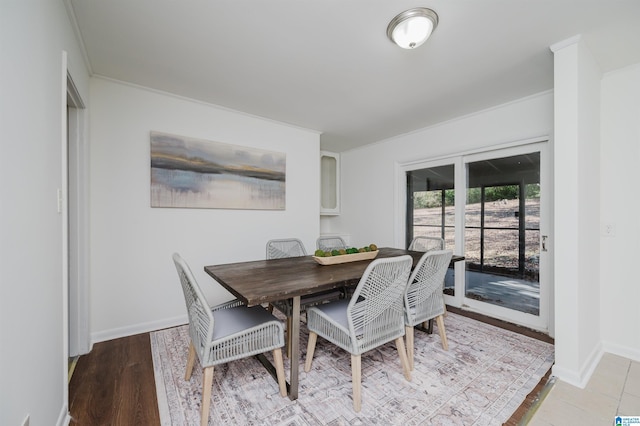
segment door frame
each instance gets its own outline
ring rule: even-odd
[[[395,164],[395,187],[394,237],[396,247],[406,247],[406,175],[408,171],[451,164],[455,166],[455,187],[465,189],[456,191],[455,206],[455,238],[456,254],[464,256],[464,211],[466,202],[466,163],[484,158],[496,158],[532,152],[540,152],[540,181],[541,188],[540,233],[542,246],[542,236],[550,236],[552,229],[553,195],[552,178],[553,164],[549,137],[540,137],[492,146],[429,159],[421,159]],[[444,295],[445,303],[452,306],[486,315],[524,326],[553,335],[551,328],[553,321],[553,247],[549,238],[547,238],[546,251],[540,250],[540,314],[536,316],[464,297],[465,262],[458,262],[454,265],[455,277],[455,296]]]
[[[87,121],[85,105],[74,83],[70,71],[66,70],[67,78],[65,83],[66,99],[66,136],[64,144],[64,150],[66,157],[66,167],[63,163],[63,173],[67,175],[64,187],[66,204],[64,209],[66,213],[67,231],[64,237],[67,241],[68,283],[68,303],[69,357],[88,353],[91,349],[89,311],[90,313],[89,282],[89,160],[87,138]]]
[[[549,236],[549,228],[548,224],[551,214],[548,205],[550,201],[548,192],[550,171],[548,155],[549,155],[548,142],[544,141],[477,153],[463,155],[461,167],[455,171],[460,173],[466,189],[467,175],[467,164],[478,161],[507,157],[536,152],[540,152],[540,185],[541,189],[540,204],[540,258],[539,281],[540,285],[539,316],[530,314],[466,297],[464,281],[459,279],[456,273],[456,300],[463,308],[538,330],[547,332],[549,328],[550,303],[552,285],[548,285],[553,274],[549,274],[549,266],[548,262],[551,256],[550,248],[546,243],[547,251],[543,251],[543,236]],[[466,191],[461,191],[462,205],[461,210],[456,210],[456,227],[464,230],[465,222],[464,211],[466,199]],[[462,235],[463,241],[461,247],[464,247],[464,235]],[[459,198],[456,190],[456,203]],[[461,275],[465,274],[465,270],[462,268]]]

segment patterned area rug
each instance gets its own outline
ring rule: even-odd
[[[391,343],[362,355],[362,409],[360,413],[353,412],[350,355],[319,337],[311,371],[305,374],[303,366],[306,354],[307,328],[301,324],[300,388],[298,400],[294,401],[279,396],[277,384],[255,357],[215,367],[210,424],[257,425],[501,425],[511,416],[552,365],[554,358],[553,345],[448,312],[445,322],[450,351],[443,351],[436,326],[432,335],[415,330],[415,366],[410,383],[404,379],[395,345]],[[188,343],[188,335],[186,325],[150,333],[159,407],[162,425],[199,425],[202,379],[202,369],[196,364],[190,382],[184,380]],[[290,370],[285,356],[285,372]]]

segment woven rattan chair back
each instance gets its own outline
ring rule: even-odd
[[[325,237],[319,237],[316,241],[316,248],[324,251],[328,251],[344,249],[348,248],[345,242],[341,237],[337,236]]]
[[[206,299],[195,279],[189,267],[179,254],[175,253],[173,259],[179,277],[185,300],[189,323],[188,324],[190,338],[203,367],[206,360],[201,359],[202,354],[204,354],[213,338],[214,320],[213,315]]]
[[[412,241],[409,247],[409,250],[417,251],[421,251],[425,252],[433,250],[445,250],[445,243],[444,239],[436,237],[416,236]]]
[[[307,256],[307,255],[304,245],[301,240],[294,238],[290,238],[288,239],[273,239],[267,242],[266,249],[266,260],[273,259]]]
[[[416,266],[410,278],[405,297],[405,307],[406,321],[408,325],[416,325],[442,314],[445,312],[445,306],[443,294],[444,279],[452,256],[452,250],[432,250],[424,254]]]
[[[403,296],[405,292],[412,262],[410,256],[401,256],[393,258],[376,259],[368,266],[352,296],[347,309],[347,313],[350,335],[351,354],[361,354],[384,343],[391,341],[404,334],[403,309]]]
[[[404,304],[407,347],[407,353],[410,367],[413,371],[414,365],[414,327],[435,318],[438,325],[438,330],[444,350],[448,350],[444,321],[444,314],[446,310],[443,294],[444,279],[453,254],[451,250],[433,250],[427,252],[422,256],[411,275],[404,299]]]

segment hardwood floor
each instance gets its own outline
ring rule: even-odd
[[[149,333],[145,333],[95,344],[91,353],[80,357],[69,385],[69,401],[71,417],[71,425],[94,426],[125,426],[138,425],[153,426],[160,425]],[[448,307],[448,311],[463,315],[548,342],[553,344],[553,340],[544,334],[498,320]],[[511,426],[517,426],[537,401],[537,397],[549,379],[550,370],[514,414],[505,424]]]
[[[95,344],[92,352],[79,358],[69,385],[69,402],[72,425],[95,426],[125,426],[140,425],[151,426],[160,425],[149,333],[136,335]]]

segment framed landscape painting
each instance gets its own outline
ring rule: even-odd
[[[150,136],[151,170],[151,207],[198,208],[284,210],[286,198],[286,155],[282,153],[156,132],[152,131]]]

